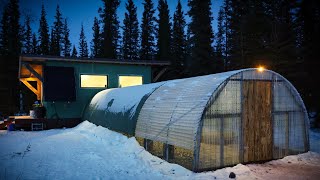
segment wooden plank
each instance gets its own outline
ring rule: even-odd
[[[265,101],[263,107],[264,113],[263,125],[262,130],[264,130],[264,136],[261,141],[263,149],[264,150],[262,160],[268,160],[272,159],[273,155],[273,139],[272,133],[273,135],[272,119],[272,115],[271,111],[272,105],[271,106],[272,99],[271,92],[272,87],[272,83],[270,82],[263,82],[264,87],[265,91],[261,91],[265,93],[263,96]]]
[[[254,125],[253,129],[254,133],[254,141],[252,146],[250,147],[253,149],[253,153],[251,157],[250,161],[253,161],[258,160],[261,153],[260,151],[262,147],[258,148],[256,147],[261,146],[261,145],[259,141],[260,140],[261,132],[260,122],[262,119],[261,114],[262,116],[262,109],[261,104],[263,104],[263,97],[261,100],[260,97],[261,98],[260,94],[261,90],[258,82],[253,82],[251,83],[254,89],[254,91],[250,99],[251,100],[250,103],[256,106],[252,106],[252,112],[251,121]],[[259,98],[260,99],[260,103],[259,100]]]
[[[271,82],[259,81],[245,81],[242,88],[243,98],[243,136],[244,156],[243,161],[245,162],[258,161],[272,159],[272,135],[271,112]]]
[[[26,67],[21,65],[20,70],[19,68],[20,72],[20,76],[18,77],[23,78],[27,78],[32,76],[32,72],[27,69]],[[44,66],[37,64],[29,64],[30,67],[37,73],[42,77],[43,76],[43,72],[42,67]]]
[[[249,121],[248,117],[249,113],[248,108],[248,104],[249,84],[243,82],[243,91],[242,89],[243,95],[242,93],[243,99],[243,138],[242,136],[243,140],[243,160],[244,162],[248,162],[249,156],[248,158],[249,154],[248,144],[249,138],[249,131],[248,125],[249,127]]]
[[[249,115],[248,119],[249,127],[248,133],[249,132],[248,136],[249,138],[248,144],[249,152],[248,157],[248,161],[254,161],[255,145],[255,134],[257,133],[255,128],[254,117],[255,113],[254,115],[255,110],[256,112],[255,107],[256,107],[254,102],[253,101],[255,96],[254,91],[254,86],[253,82],[248,82],[249,84],[248,104],[248,109]]]
[[[43,82],[43,78],[42,77],[30,64],[23,62],[22,65],[36,77],[42,82]]]
[[[37,92],[38,90],[37,99],[38,100],[42,101],[42,95],[41,97],[42,91],[42,82],[39,80],[37,80]]]
[[[37,95],[37,100],[42,100],[38,97],[42,97],[41,96],[40,92],[36,89],[27,81],[23,79],[20,79],[20,81],[28,87],[33,93]]]

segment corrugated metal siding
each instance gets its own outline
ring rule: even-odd
[[[191,78],[169,81],[168,81],[152,93],[144,104],[139,114],[136,129],[136,136],[152,140],[158,141],[192,150],[194,150],[195,140],[201,117],[210,97],[220,84],[232,75],[233,75],[241,71],[231,71],[229,72],[216,74]]]

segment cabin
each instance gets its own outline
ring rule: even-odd
[[[162,74],[155,74],[151,71],[153,67],[164,68],[169,65],[169,62],[134,60],[117,60],[98,58],[82,58],[60,57],[46,56],[24,55],[19,58],[19,79],[30,91],[36,95],[36,99],[45,107],[46,111],[44,116],[48,121],[53,120],[67,120],[70,122],[74,121],[79,122],[81,119],[83,111],[94,95],[101,91],[106,89],[123,87],[146,84],[153,82],[152,76],[158,77]],[[164,71],[159,72],[163,73]]]
[[[305,106],[298,92],[290,82],[279,74],[270,70],[250,68],[203,76],[159,82],[144,85],[103,90],[95,95],[89,103],[84,112],[82,119],[108,128],[130,136],[135,136],[138,142],[147,150],[154,155],[173,163],[181,165],[195,172],[215,169],[242,163],[259,162],[282,158],[286,156],[309,151],[309,120]]]

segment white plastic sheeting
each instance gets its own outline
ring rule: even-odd
[[[196,137],[202,115],[209,99],[221,83],[231,76],[242,71],[240,70],[191,78],[168,81],[152,93],[146,101],[143,106],[138,117],[136,128],[136,136],[161,142],[185,148],[185,149],[194,150]]]

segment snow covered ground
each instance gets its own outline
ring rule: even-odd
[[[68,129],[59,129],[35,132],[13,131],[0,131],[0,179],[105,179],[150,179],[154,180],[159,179],[229,179],[230,172],[234,172],[237,179],[319,179],[320,175],[320,132],[314,131],[310,131],[311,151],[317,152],[310,152],[294,156],[289,156],[279,160],[272,161],[262,164],[253,164],[245,165],[239,164],[235,166],[214,171],[199,173],[194,173],[178,165],[169,163],[150,154],[141,147],[137,142],[134,137],[130,138],[104,128],[85,121],[76,127]]]

